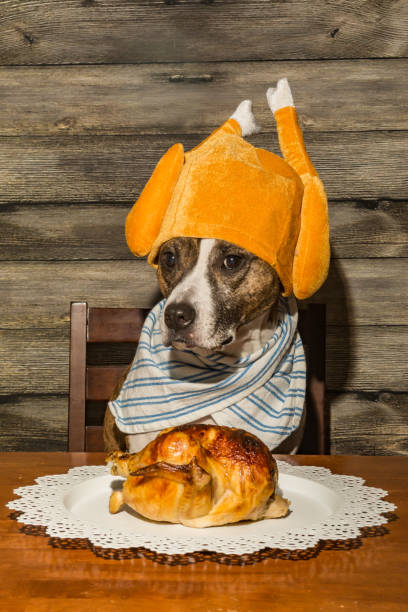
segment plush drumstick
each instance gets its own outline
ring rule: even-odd
[[[300,177],[304,185],[301,213],[301,225],[294,256],[292,278],[294,294],[300,299],[307,298],[318,290],[326,278],[330,260],[329,225],[327,199],[323,185],[306,151],[293,100],[287,79],[281,79],[278,83],[276,89],[272,88],[268,89],[267,94],[268,103],[275,116],[281,151],[285,159],[297,173]]]

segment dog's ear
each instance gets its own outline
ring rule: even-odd
[[[159,161],[145,187],[127,217],[125,230],[127,243],[131,251],[138,256],[144,256],[148,254],[159,232],[165,212],[168,206],[175,186],[178,179],[184,163],[184,150],[182,144],[177,143],[168,150]]]
[[[323,185],[306,151],[302,133],[298,121],[289,85],[286,79],[281,79],[278,83],[277,88],[268,90],[267,95],[268,101],[276,119],[280,148],[285,159],[294,169],[300,177],[304,186],[301,213],[300,230],[295,250],[292,275],[293,291],[297,299],[306,299],[316,292],[326,279],[330,260],[329,229],[327,198]]]

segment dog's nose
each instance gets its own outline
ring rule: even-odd
[[[182,303],[173,303],[166,307],[164,314],[165,323],[167,327],[175,331],[182,330],[188,326],[194,321],[196,313],[193,307],[186,303],[180,302]]]

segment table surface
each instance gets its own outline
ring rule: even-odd
[[[322,465],[337,473],[364,477],[367,485],[386,489],[389,493],[388,499],[397,505],[397,520],[388,524],[385,535],[362,539],[360,546],[352,550],[323,550],[315,558],[297,561],[269,559],[248,566],[227,566],[208,561],[184,566],[165,566],[146,559],[110,560],[98,558],[90,550],[64,550],[51,548],[46,538],[22,534],[18,522],[9,518],[10,511],[4,505],[14,497],[13,488],[31,484],[37,476],[65,472],[72,466],[102,464],[104,459],[103,453],[0,453],[1,470],[0,483],[0,610],[37,611],[88,610],[91,606],[99,612],[109,612],[130,604],[145,612],[173,611],[246,612],[274,610],[303,611],[314,610],[408,610],[408,523],[407,519],[408,503],[407,481],[408,471],[408,457],[326,456],[278,457],[300,465]]]

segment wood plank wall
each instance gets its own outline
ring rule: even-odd
[[[278,152],[275,129],[265,101],[265,89],[283,75],[289,78],[301,118],[308,150],[327,188],[330,201],[333,255],[329,280],[314,300],[328,302],[327,359],[332,453],[404,454],[408,452],[407,218],[408,72],[408,5],[407,1],[244,0],[8,0],[0,5],[0,336],[0,450],[65,450],[67,439],[69,301],[86,299],[93,306],[149,306],[158,294],[153,273],[144,262],[135,260],[126,248],[123,232],[125,216],[162,153],[177,140],[191,148],[229,115],[242,99],[253,98],[255,114],[264,129],[251,142]]]

